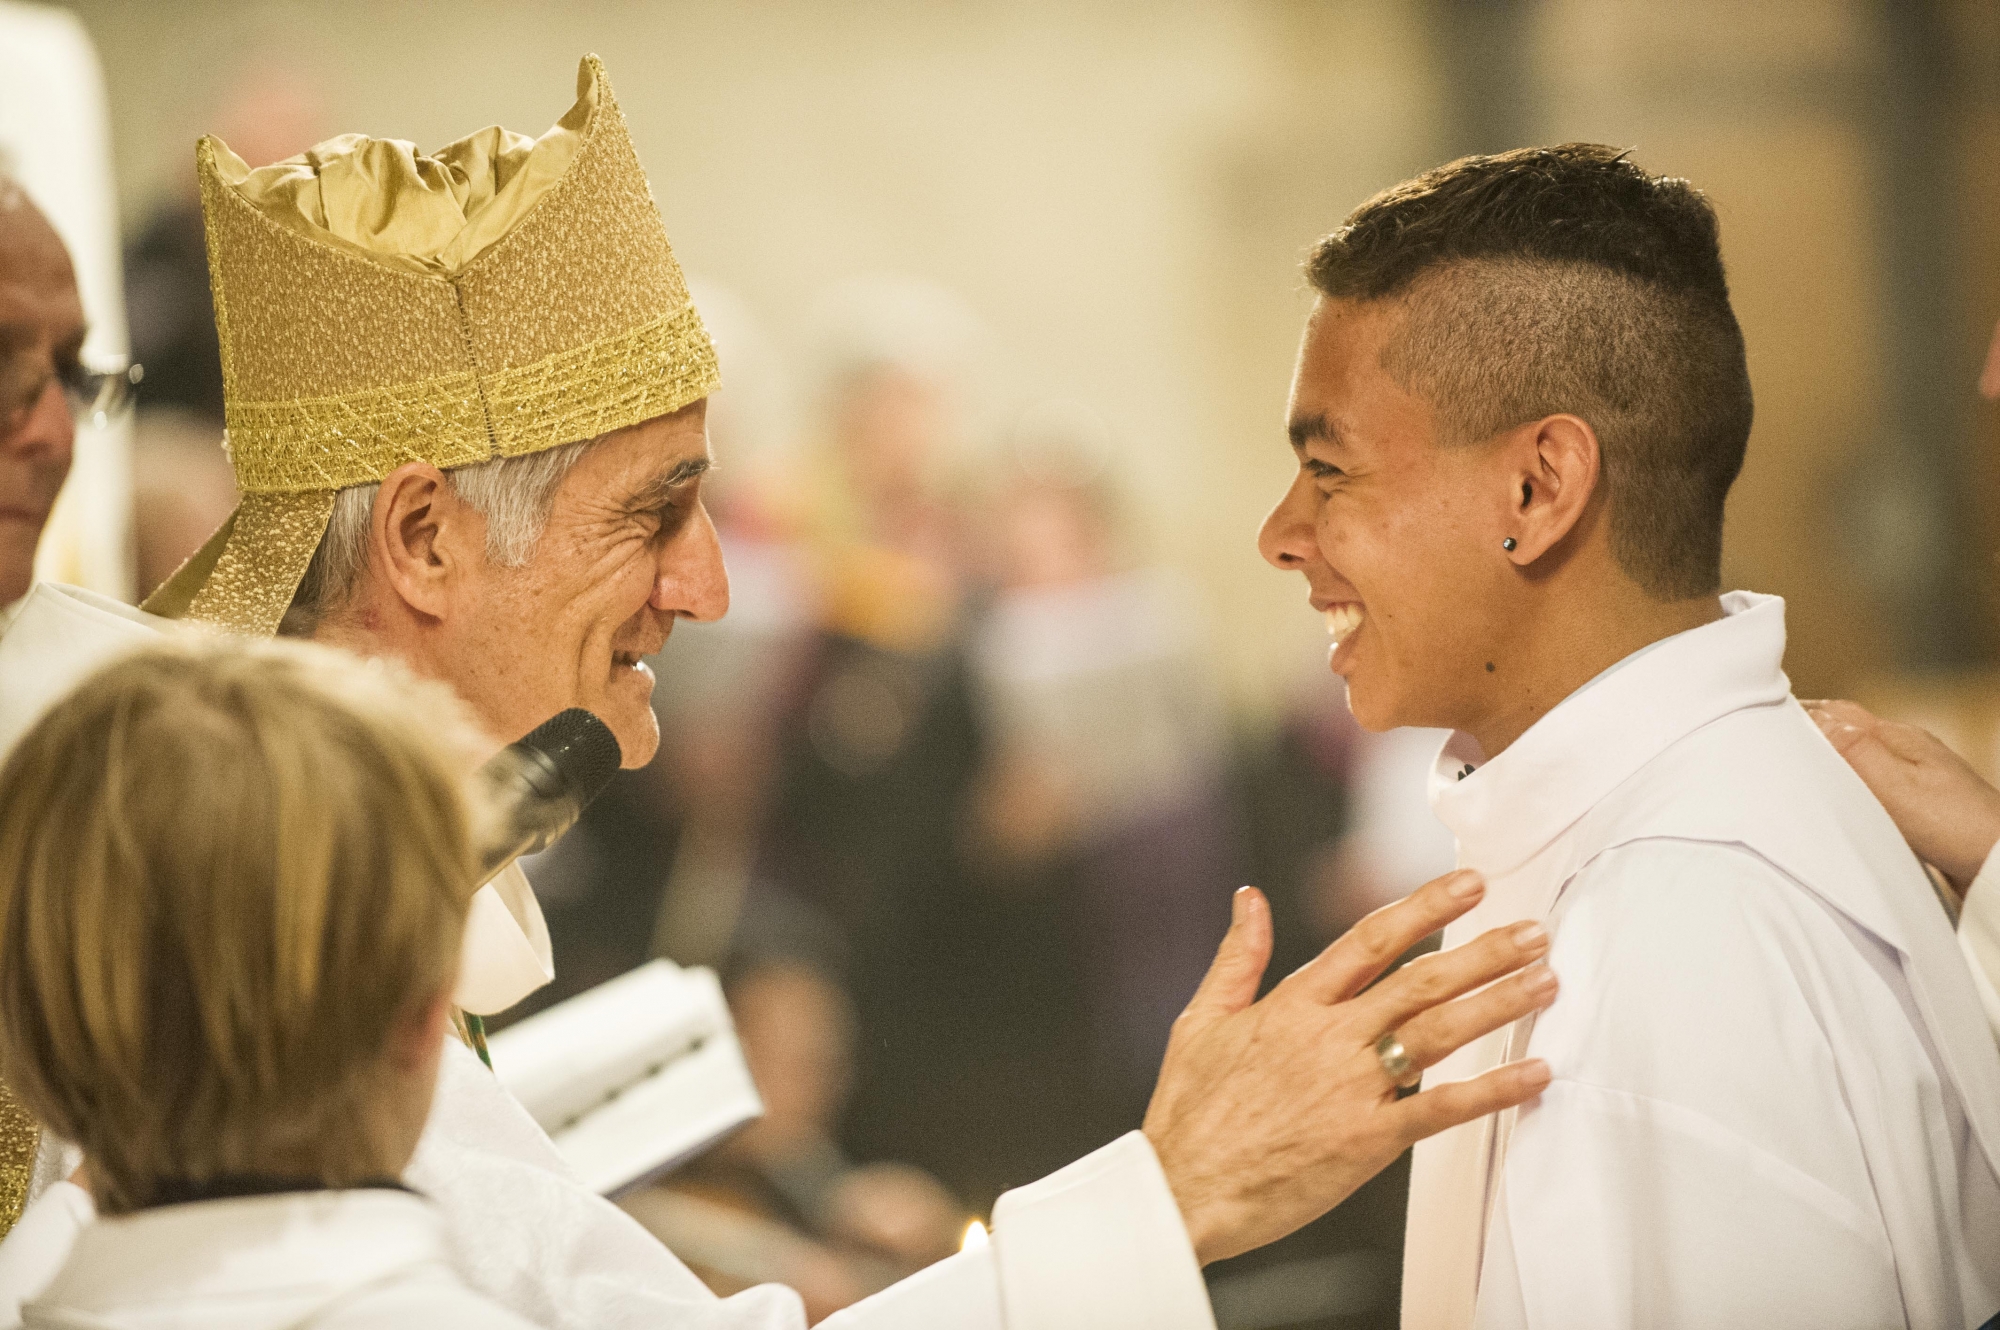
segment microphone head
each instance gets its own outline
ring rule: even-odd
[[[526,735],[513,747],[530,749],[546,757],[565,788],[546,794],[567,796],[579,811],[602,791],[622,765],[622,749],[608,726],[590,711],[576,707],[557,714]]]

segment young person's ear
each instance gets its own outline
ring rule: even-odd
[[[1592,427],[1579,417],[1565,414],[1545,418],[1520,428],[1517,445],[1510,450],[1516,460],[1509,473],[1510,486],[1501,547],[1504,558],[1525,569],[1563,541],[1578,526],[1599,483],[1602,463],[1598,439]]]
[[[468,528],[474,525],[475,515],[436,466],[415,461],[398,468],[381,482],[371,514],[369,537],[369,563],[402,601],[428,618],[445,618],[454,584],[465,570]]]

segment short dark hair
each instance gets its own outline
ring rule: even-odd
[[[1656,599],[1683,599],[1718,590],[1725,498],[1742,465],[1754,411],[1743,340],[1729,300],[1714,208],[1687,180],[1647,175],[1619,149],[1596,144],[1568,144],[1459,159],[1374,196],[1313,249],[1305,269],[1312,286],[1329,298],[1357,301],[1401,300],[1409,310],[1404,326],[1385,350],[1384,367],[1438,411],[1448,441],[1470,443],[1542,416],[1570,412],[1589,422],[1600,440],[1614,554],[1623,570]]]

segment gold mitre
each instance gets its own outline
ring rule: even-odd
[[[579,66],[577,104],[540,140],[489,127],[425,157],[408,142],[343,135],[272,166],[252,170],[213,136],[199,142],[197,164],[225,382],[227,441],[242,501],[223,527],[145,603],[146,610],[264,636],[275,632],[322,537],[338,490],[375,481],[418,459],[444,469],[545,450],[671,413],[711,393],[719,382],[714,350],[691,300],[600,60],[588,55]]]

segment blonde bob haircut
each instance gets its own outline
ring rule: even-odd
[[[397,1177],[390,1038],[450,989],[474,875],[476,734],[450,691],[388,665],[305,643],[187,638],[149,648],[99,671],[21,740],[0,772],[0,1071],[29,1110],[52,1131],[83,1146],[98,1209],[112,1215],[154,1204],[166,1185],[244,1176],[315,1180],[334,1187]]]

